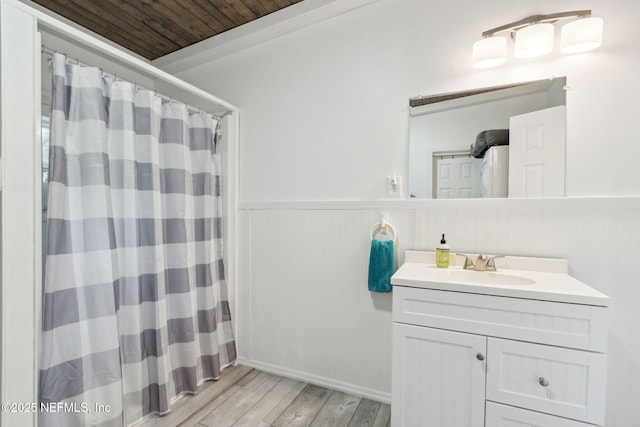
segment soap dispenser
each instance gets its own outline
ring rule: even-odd
[[[450,247],[447,244],[445,238],[445,234],[442,234],[442,238],[439,244],[436,249],[436,267],[441,268],[448,268],[449,266]]]

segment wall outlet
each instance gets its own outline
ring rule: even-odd
[[[402,176],[388,176],[387,183],[387,196],[390,198],[402,198]]]

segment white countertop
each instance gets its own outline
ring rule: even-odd
[[[390,279],[393,285],[510,297],[589,305],[608,307],[610,298],[567,274],[567,260],[538,258],[512,257],[496,259],[497,272],[490,272],[463,270],[460,265],[463,258],[452,255],[450,268],[436,268],[434,254],[430,252],[414,251],[406,251],[405,262]],[[475,254],[472,258],[475,262]]]

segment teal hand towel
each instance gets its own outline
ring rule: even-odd
[[[372,240],[370,253],[368,277],[368,287],[369,291],[380,292],[391,292],[392,288],[390,281],[394,268],[394,246],[392,240],[382,241]]]

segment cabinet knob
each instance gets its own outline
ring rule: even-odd
[[[485,356],[480,352],[479,351],[476,355],[477,360],[480,360],[481,361],[485,359]]]
[[[539,377],[539,379],[538,381],[541,386],[546,387],[549,385],[549,381],[543,377]]]

